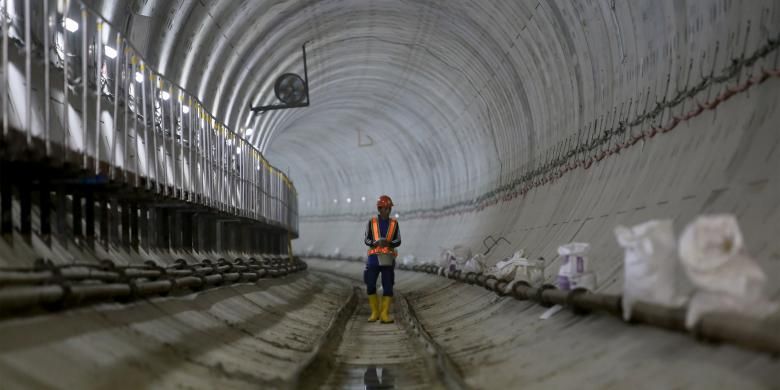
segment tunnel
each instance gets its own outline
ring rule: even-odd
[[[778,0],[197,0],[0,0],[2,32],[0,67],[0,388],[300,388],[775,389],[780,386],[780,5]]]

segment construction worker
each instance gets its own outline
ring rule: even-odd
[[[364,273],[364,280],[367,286],[367,290],[371,311],[368,321],[373,322],[379,320],[383,323],[392,323],[389,313],[392,302],[394,278],[394,267],[397,254],[396,248],[401,245],[401,236],[397,221],[389,216],[394,202],[386,195],[381,195],[377,202],[378,216],[373,217],[368,223],[365,231],[364,242],[369,247],[366,267]],[[377,295],[376,282],[381,273],[383,293],[381,304]]]

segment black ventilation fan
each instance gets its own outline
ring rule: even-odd
[[[288,105],[299,105],[306,101],[307,94],[307,90],[305,82],[299,75],[292,73],[285,73],[276,80],[274,87],[275,95],[279,100]]]
[[[304,64],[304,79],[297,74],[293,73],[284,73],[276,79],[274,86],[274,91],[277,98],[282,104],[271,105],[255,107],[250,107],[251,111],[257,114],[272,110],[302,107],[309,106],[308,80],[306,54],[305,43],[302,48]]]

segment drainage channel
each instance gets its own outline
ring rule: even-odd
[[[432,345],[420,336],[420,331],[413,313],[409,308],[403,297],[397,296],[393,311],[395,322],[390,324],[372,323],[367,322],[370,312],[366,296],[362,288],[356,287],[354,293],[356,305],[342,314],[343,318],[335,321],[334,328],[328,341],[323,344],[314,360],[300,375],[301,388],[339,389],[437,389],[452,388],[451,383],[463,383],[459,378],[454,379],[449,377],[454,371],[441,368],[442,357],[437,347]],[[356,281],[343,276],[325,272],[317,272],[322,276],[347,280],[354,285]]]

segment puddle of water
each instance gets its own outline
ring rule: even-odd
[[[373,365],[365,366],[352,365],[341,370],[336,381],[341,389],[355,389],[378,390],[395,389],[397,385],[398,367],[393,368]]]
[[[395,389],[395,378],[393,374],[393,370],[389,368],[378,368],[374,366],[370,366],[365,369],[364,377],[363,375],[365,388],[368,390],[389,389]]]

